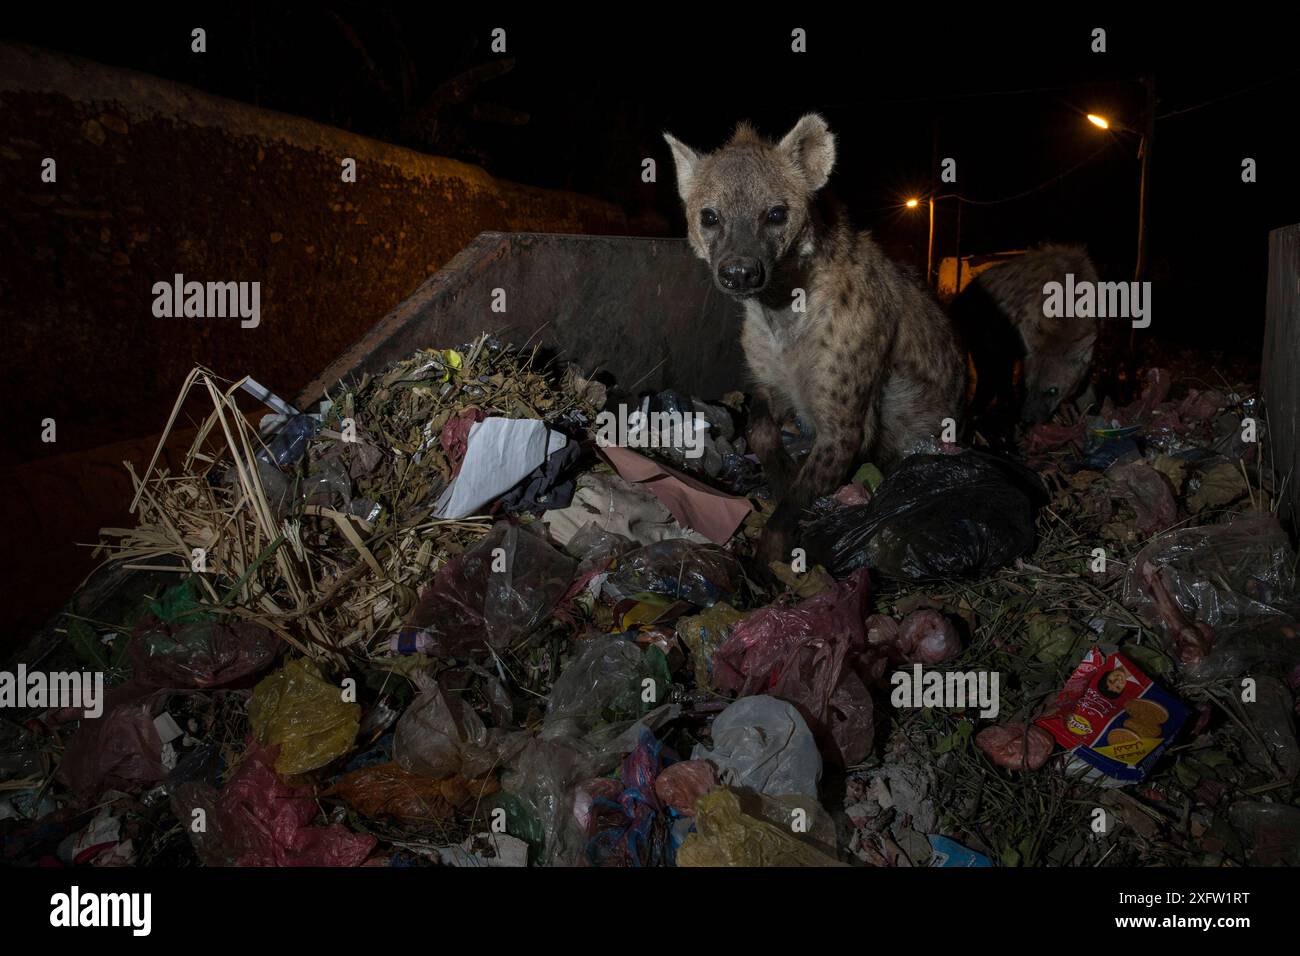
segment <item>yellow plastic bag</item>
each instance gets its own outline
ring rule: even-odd
[[[736,792],[728,788],[718,788],[702,796],[696,804],[696,831],[687,836],[677,853],[677,865],[691,867],[760,867],[839,866],[839,861],[796,837],[792,831],[746,813]]]
[[[696,615],[681,618],[676,624],[676,633],[688,647],[695,662],[695,674],[697,686],[701,688],[712,688],[712,656],[730,634],[732,627],[746,615],[725,602],[720,602]]]
[[[323,766],[351,749],[359,727],[361,709],[358,704],[343,702],[341,688],[324,680],[315,665],[305,659],[294,659],[256,685],[248,707],[250,723],[259,741],[268,746],[279,745],[280,749],[275,765],[276,772],[286,776],[303,773]]]

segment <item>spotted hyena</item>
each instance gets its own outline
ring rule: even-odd
[[[978,421],[986,420],[993,429],[1013,423],[1016,417],[1028,425],[1049,420],[1062,402],[1075,396],[1089,376],[1098,334],[1096,317],[1073,315],[1057,317],[1046,314],[1047,286],[1052,283],[1065,284],[1071,275],[1073,285],[1098,283],[1098,272],[1082,246],[1045,244],[978,274],[953,302],[951,313],[970,352],[976,373],[971,407]],[[1022,366],[1017,382],[1013,365],[1018,359]]]
[[[715,285],[743,305],[741,343],[754,384],[755,403],[749,438],[781,498],[760,546],[761,558],[787,560],[800,516],[815,498],[832,491],[847,478],[859,456],[889,468],[926,437],[940,434],[961,412],[966,367],[945,314],[907,271],[886,258],[869,233],[854,230],[836,204],[822,192],[836,160],[836,141],[822,117],[809,113],[778,143],[761,138],[748,124],[741,124],[730,141],[712,154],[700,154],[665,133],[672,150],[692,248],[708,264]],[[783,451],[778,422],[792,409],[817,431],[810,455],[799,469]]]

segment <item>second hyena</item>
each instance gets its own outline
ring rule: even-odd
[[[836,141],[822,117],[809,113],[779,143],[766,140],[744,123],[720,150],[702,155],[665,133],[672,151],[692,249],[708,263],[715,285],[744,306],[741,344],[755,387],[750,439],[781,499],[760,544],[760,558],[787,560],[800,516],[816,497],[829,493],[845,481],[856,458],[864,456],[887,468],[960,416],[966,367],[946,316],[923,288],[884,254],[868,232],[854,231],[837,205],[822,192],[835,163]],[[796,467],[782,448],[779,421],[791,409],[816,429],[813,447],[801,469]]]
[[[1098,273],[1083,246],[1045,244],[980,273],[953,301],[951,313],[970,351],[977,375],[972,410],[977,418],[1000,403],[1011,407],[996,409],[997,416],[1010,421],[1017,405],[1021,422],[1031,424],[1048,421],[1062,402],[1075,396],[1089,376],[1099,329],[1096,317],[1079,315],[1050,317],[1045,308],[1048,283],[1064,283],[1072,275],[1075,284],[1098,284]],[[1014,395],[1013,365],[1018,358],[1022,363],[1018,396]]]

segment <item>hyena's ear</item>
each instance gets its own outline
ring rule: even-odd
[[[834,166],[836,155],[835,139],[824,119],[819,115],[810,113],[803,116],[794,127],[782,140],[778,148],[787,155],[805,174],[811,190],[818,190],[826,183]]]
[[[700,157],[694,150],[682,143],[666,131],[663,136],[672,151],[676,169],[677,182],[679,193],[685,203],[694,180],[695,172]]]

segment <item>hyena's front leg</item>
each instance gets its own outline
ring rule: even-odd
[[[771,560],[790,562],[799,521],[816,498],[832,493],[847,479],[850,467],[859,451],[873,445],[879,432],[879,407],[880,375],[862,367],[855,372],[847,365],[843,365],[830,376],[818,395],[815,409],[817,434],[813,446],[796,479],[765,527],[757,552],[760,561],[765,567]]]
[[[848,423],[841,420],[836,426],[819,428],[814,444],[797,477],[766,524],[758,549],[758,556],[764,566],[771,561],[791,561],[791,551],[797,544],[795,538],[799,520],[816,498],[832,493],[844,482],[861,442],[861,427],[842,427]]]
[[[757,455],[764,468],[764,472],[774,496],[779,500],[786,495],[795,479],[799,466],[784,449],[780,426],[775,413],[770,393],[764,388],[757,388],[750,411],[748,439],[749,449]]]

